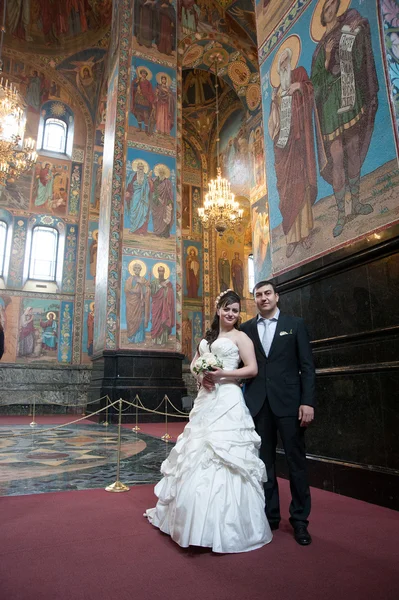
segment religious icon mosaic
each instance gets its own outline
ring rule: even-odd
[[[346,245],[370,232],[384,228],[395,220],[396,195],[391,192],[399,183],[395,145],[381,55],[376,4],[347,0],[337,3],[328,11],[326,0],[319,0],[305,8],[282,41],[261,65],[268,197],[273,269],[277,273]]]
[[[171,157],[139,150],[128,147],[125,192],[124,225],[124,241],[135,244],[139,248],[143,247],[155,250],[159,249],[161,241],[163,250],[173,250],[175,246],[176,219],[175,198],[175,188],[176,172],[175,159]]]
[[[163,350],[174,348],[176,332],[176,269],[173,261],[156,258],[128,256],[124,255],[122,263],[122,280],[120,332],[121,336],[121,347],[152,348]]]

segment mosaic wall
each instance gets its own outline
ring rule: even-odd
[[[82,330],[84,307],[85,268],[87,242],[89,191],[91,173],[93,117],[96,113],[99,93],[98,87],[102,79],[112,7],[111,0],[105,0],[100,3],[89,3],[83,7],[70,3],[57,8],[57,20],[53,21],[51,7],[44,4],[39,12],[37,2],[24,3],[24,10],[15,12],[12,3],[7,3],[7,25],[3,52],[4,66],[2,76],[15,84],[27,103],[26,136],[37,139],[39,156],[35,169],[19,178],[17,182],[10,179],[0,191],[0,204],[3,221],[8,214],[9,243],[1,302],[6,332],[6,352],[2,362],[35,363],[79,363],[81,359]],[[59,247],[58,260],[62,262],[62,272],[54,283],[28,281],[27,277],[32,229],[36,225],[53,226],[59,231]],[[62,119],[73,137],[73,144],[68,141],[66,155],[41,150],[42,124],[47,117]]]
[[[91,261],[91,277],[95,286],[95,308],[94,337],[94,352],[101,352],[107,345],[107,336],[111,335],[113,343],[115,343],[115,332],[113,326],[111,332],[107,331],[108,304],[109,284],[110,275],[109,270],[112,249],[111,220],[112,205],[115,199],[113,192],[113,186],[115,182],[115,144],[116,122],[118,98],[119,64],[117,59],[109,78],[108,85],[106,111],[106,119],[104,131],[104,147],[101,180],[100,207],[101,207],[96,236],[96,221],[90,223],[89,235],[92,239],[86,261],[89,261],[89,271]],[[90,258],[90,253],[97,255]]]
[[[161,350],[175,350],[181,346],[176,337],[176,318],[179,307],[179,294],[181,286],[177,284],[176,248],[180,227],[180,212],[177,195],[176,154],[177,114],[176,37],[176,7],[173,1],[158,5],[157,10],[161,14],[157,20],[153,19],[153,6],[140,0],[129,3],[132,10],[133,21],[129,42],[131,53],[126,56],[128,65],[126,86],[127,142],[123,180],[124,200],[122,206],[122,270],[120,274],[119,347],[128,349],[155,348]]]
[[[56,73],[53,79],[48,76],[48,71],[34,66],[17,51],[9,52],[5,59],[3,75],[17,86],[27,103],[27,135],[39,141],[38,134],[45,119],[49,117],[62,119],[73,132],[73,145],[69,156],[62,157],[40,150],[35,168],[16,181],[10,178],[0,192],[0,218],[7,223],[9,249],[6,256],[1,303],[1,310],[6,338],[6,351],[2,362],[33,363],[70,363],[72,359],[72,337],[74,313],[74,302],[77,286],[76,270],[83,190],[83,165],[87,135],[85,117],[71,87],[62,84]],[[51,285],[39,281],[35,287],[28,279],[28,270],[32,229],[39,225],[54,227],[58,232],[61,251],[57,258],[63,262],[62,276],[56,283],[53,293],[49,293]]]
[[[198,208],[202,206],[203,188],[203,178],[207,172],[207,162],[204,154],[201,161],[197,140],[196,145],[188,140],[185,132],[183,142],[183,167],[182,202],[182,219],[181,224],[183,237],[182,258],[183,286],[183,304],[181,332],[182,352],[185,356],[184,363],[189,364],[195,353],[198,344],[203,335],[205,298],[209,298],[209,253],[204,251],[202,226],[198,216]],[[185,112],[186,100],[183,104],[183,114],[186,118]],[[184,95],[184,82],[183,84],[183,97]]]
[[[394,114],[394,118],[396,122],[396,133],[398,138],[399,128],[399,29],[399,9],[397,0],[382,0],[379,4],[380,8],[380,16],[382,27],[382,43],[385,50],[387,73],[387,78],[389,82],[391,103]]]
[[[256,278],[264,278],[301,264],[386,227],[398,220],[396,187],[399,181],[396,155],[398,66],[396,1],[341,1],[336,26],[322,25],[323,2],[306,0],[257,2],[254,16],[251,0],[238,0],[229,4],[202,0],[157,5],[161,18],[153,19],[153,6],[140,0],[102,3],[101,16],[93,2],[81,13],[69,4],[67,29],[42,28],[32,8],[28,25],[19,17],[7,32],[3,73],[19,88],[27,103],[27,136],[36,137],[41,118],[58,115],[74,125],[74,144],[68,157],[40,152],[36,169],[0,190],[0,214],[12,233],[4,290],[0,290],[0,317],[6,328],[5,362],[89,363],[92,356],[106,348],[182,350],[189,359],[212,315],[214,296],[226,285],[243,294],[245,315],[251,315],[247,256],[253,252]],[[214,91],[212,55],[216,48],[223,55],[220,67],[221,115],[220,163],[246,211],[244,226],[218,240],[212,232],[203,231],[197,214],[215,164]],[[27,246],[34,223],[54,224],[61,234],[64,270],[55,293],[25,290]],[[336,75],[343,70],[350,84],[345,100],[341,89],[331,95]],[[326,91],[331,106],[324,108],[321,100]],[[260,73],[255,48],[257,27]]]
[[[271,236],[271,256],[274,273],[280,273],[350,243],[359,238],[387,227],[398,220],[396,187],[399,183],[396,147],[384,70],[384,57],[381,53],[380,33],[376,2],[342,1],[337,11],[324,12],[325,0],[310,3],[297,2],[283,22],[284,34],[277,34],[267,42],[270,51],[261,65],[262,94],[267,178],[268,217],[266,208],[263,219],[269,219]],[[341,87],[341,73],[348,85]],[[385,3],[385,16],[390,16]],[[392,33],[386,32],[393,44]],[[260,272],[269,270],[262,265]]]

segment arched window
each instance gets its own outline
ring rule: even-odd
[[[66,154],[66,149],[68,129],[67,124],[62,120],[54,118],[47,118],[45,121],[44,128],[42,149],[45,150],[59,153]]]
[[[38,131],[37,146],[37,150],[47,154],[51,156],[55,154],[70,157],[72,156],[74,129],[74,114],[69,106],[60,101],[47,101],[42,105]]]
[[[37,226],[33,228],[32,236],[29,271],[28,277],[31,279],[45,281],[55,281],[57,268],[58,232],[54,227]]]
[[[248,284],[249,292],[253,294],[253,289],[255,284],[254,263],[254,258],[252,253],[248,257]]]
[[[0,277],[4,277],[4,269],[6,249],[8,227],[5,221],[0,221]]]

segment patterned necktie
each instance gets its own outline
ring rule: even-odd
[[[265,329],[264,332],[262,339],[262,345],[264,349],[266,356],[267,357],[268,357],[273,339],[273,335],[271,326],[272,322],[274,322],[277,320],[274,318],[270,319],[262,319],[263,324]]]

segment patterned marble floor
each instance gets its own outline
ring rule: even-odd
[[[41,425],[34,429],[27,426],[0,426],[0,496],[8,496],[105,487],[116,480],[117,447],[118,431],[116,425],[110,425],[106,428],[101,425],[88,423],[84,425],[67,425],[60,427]],[[142,433],[137,434],[123,427],[121,434],[121,454],[120,481],[128,485],[157,482],[160,478],[159,468],[162,462],[171,450],[172,444]]]

